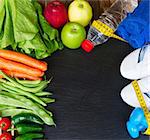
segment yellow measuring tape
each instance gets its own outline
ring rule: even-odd
[[[94,26],[95,28],[106,36],[114,38],[122,41],[126,42],[124,39],[114,34],[114,30],[105,24],[98,20],[94,20],[92,24],[93,28]]]
[[[146,120],[147,120],[148,126],[147,130],[144,132],[144,134],[149,135],[150,135],[150,113],[148,109],[143,96],[137,81],[136,80],[132,82],[132,84],[136,93],[138,100],[142,109],[143,109]]]

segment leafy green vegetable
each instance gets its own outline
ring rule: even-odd
[[[6,79],[0,79],[0,111],[2,114],[2,116],[12,116],[22,112],[27,113],[27,112],[36,115],[42,119],[45,124],[50,125],[55,125],[53,121],[52,114],[52,113],[45,109],[43,106],[46,106],[47,102],[48,103],[56,102],[54,101],[56,100],[48,97],[52,94],[51,93],[43,91],[49,82],[50,81],[31,81],[31,87],[30,87],[26,84],[29,84],[30,82],[29,80],[23,81],[16,79],[11,78],[6,75],[1,71],[0,72],[3,76]]]
[[[29,0],[6,0],[4,1],[8,1],[9,5],[9,11],[11,14],[13,24],[14,38],[16,43],[24,41],[31,40],[34,38],[36,33],[38,33],[39,29],[34,25],[38,25],[36,16],[37,17],[34,6],[33,5]]]
[[[9,1],[5,0],[4,1],[6,13],[5,17],[6,16],[3,25],[4,23],[4,27],[2,28],[4,28],[2,32],[3,37],[2,38],[0,42],[1,49],[2,48],[4,48],[14,43],[13,31],[12,24],[11,16],[9,10],[8,6],[8,2]]]
[[[36,57],[37,59],[41,59],[49,56],[54,52],[59,49],[60,51],[63,47],[63,44],[59,38],[59,34],[57,30],[50,26],[42,14],[42,8],[40,4],[36,1],[26,0],[0,0],[0,49],[10,48],[19,52],[25,53],[33,57]]]
[[[59,35],[58,31],[50,26],[49,26],[48,22],[47,22],[42,14],[42,8],[40,4],[36,2],[34,2],[34,5],[37,11],[39,24],[41,31],[40,29],[40,34],[42,35],[44,43],[48,46],[49,50],[51,50],[51,52],[53,52],[57,50],[58,49],[62,49],[63,47],[63,45],[60,39],[59,40]]]
[[[0,16],[1,14],[0,21],[0,33],[1,33],[4,19],[5,13],[4,0],[0,0]]]

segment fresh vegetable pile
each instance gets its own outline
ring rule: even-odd
[[[36,60],[38,59],[42,59],[47,57],[57,50],[61,50],[63,47],[62,41],[66,47],[74,49],[79,47],[86,36],[86,32],[82,24],[78,20],[72,21],[69,13],[69,18],[68,17],[68,11],[64,4],[59,1],[55,1],[48,3],[43,12],[42,6],[35,0],[0,0],[0,140],[22,140],[43,139],[44,135],[43,130],[43,125],[55,126],[53,119],[53,114],[45,108],[47,104],[55,102],[55,99],[51,98],[51,93],[44,90],[50,82],[50,80],[43,79],[45,72],[47,69],[47,62]],[[73,14],[72,17],[81,17],[80,21],[86,20],[84,18],[89,14],[88,9],[90,8],[90,14],[92,12],[90,7],[89,7],[88,3],[83,0],[78,3],[72,6],[77,8],[77,12],[73,12],[78,14]],[[54,28],[59,28],[63,27],[61,34],[62,43],[59,37],[59,31]],[[80,10],[85,12],[84,16],[80,16]],[[90,15],[87,24],[88,24],[91,17]],[[70,19],[71,22],[67,23]],[[78,9],[78,4],[80,6]]]
[[[44,91],[45,87],[47,86],[50,81],[44,80],[43,81],[39,80],[29,81],[31,80],[21,80],[17,78],[11,78],[1,71],[0,70],[0,75],[2,75],[3,79],[0,79],[0,107],[1,117],[11,117],[13,121],[12,122],[18,132],[17,135],[20,135],[15,139],[18,140],[26,140],[21,137],[25,137],[27,136],[29,138],[28,132],[33,132],[36,130],[37,133],[38,129],[39,131],[43,130],[41,126],[36,125],[36,124],[40,124],[55,125],[55,124],[52,117],[52,113],[44,108],[49,103],[55,102],[55,99],[50,98],[51,93],[49,92]],[[21,126],[26,128],[27,130],[22,132],[20,129]],[[23,122],[28,122],[37,123],[33,125],[30,124],[32,123],[27,124],[23,124]],[[43,134],[38,134],[39,137],[43,137]],[[36,133],[35,134],[35,139],[36,137]],[[31,127],[30,129],[28,128]]]
[[[11,139],[15,136],[13,135],[19,135],[14,139],[17,140],[30,140],[39,138],[43,138],[44,137],[43,130],[42,121],[40,119],[33,115],[28,113],[24,114],[23,113],[18,115],[17,115],[12,118],[12,122],[10,119],[5,117],[1,118],[0,123],[1,131],[0,140],[13,140]]]
[[[54,101],[56,100],[49,97],[52,95],[50,92],[43,91],[51,81],[43,80],[44,73],[47,69],[47,63],[43,61],[40,61],[22,53],[17,52],[9,50],[0,50],[0,117],[2,117],[0,121],[0,128],[2,132],[0,136],[0,140],[12,140],[13,137],[17,140],[31,140],[37,138],[44,138],[43,127],[44,124],[51,125],[55,125],[52,116],[53,116],[51,112],[45,109],[48,103],[56,102]],[[8,118],[5,117],[10,117]]]
[[[44,73],[47,69],[47,64],[46,62],[37,60],[31,57],[21,53],[16,52],[9,50],[0,50],[0,68],[3,72],[12,77],[23,78],[33,80],[39,80],[43,79],[41,78],[44,74]],[[0,76],[1,77],[2,77],[1,73]]]
[[[36,58],[41,59],[51,55],[54,51],[64,48],[59,38],[59,35],[57,30],[50,26],[43,16],[42,13],[42,8],[40,4],[34,0],[35,1],[29,0],[0,0],[0,49],[12,49],[16,51],[25,53]]]

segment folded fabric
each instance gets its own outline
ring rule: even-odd
[[[116,33],[124,39],[134,48],[140,48],[145,44],[149,42],[150,42],[150,31],[149,16],[150,18],[149,11],[149,7],[150,1],[148,0],[142,0],[139,4],[137,8],[135,9],[133,13],[129,13],[125,20],[119,25],[119,26]]]

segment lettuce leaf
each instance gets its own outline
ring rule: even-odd
[[[48,49],[44,43],[43,42],[39,34],[37,34],[32,40],[19,43],[18,46],[19,50],[16,50],[24,53],[25,53],[33,57],[36,57],[38,59],[44,58],[49,56]]]
[[[33,5],[29,0],[8,0],[9,2],[9,8],[12,18],[14,34],[15,41],[16,43],[28,40],[32,40],[38,32],[40,30],[37,27],[37,17],[34,6]]]
[[[5,4],[4,6],[4,0],[0,0],[0,17],[1,15],[0,20],[0,34],[2,31],[3,23],[5,15],[5,6],[4,8]]]
[[[3,1],[6,3],[4,3],[5,5],[6,14],[5,17],[6,15],[4,22],[4,27],[2,28],[4,28],[2,32],[1,33],[0,48],[0,49],[5,48],[10,45],[14,43],[14,41],[13,30],[12,25],[13,27],[10,13],[8,6],[8,0]]]
[[[10,48],[19,52],[25,53],[29,55],[38,59],[42,59],[49,56],[54,52],[59,49],[60,51],[63,47],[63,45],[59,37],[59,35],[58,31],[49,25],[42,14],[42,6],[35,0],[0,0],[0,16],[0,28],[0,49],[9,48],[10,50]]]
[[[58,30],[55,29],[50,26],[48,22],[47,22],[42,14],[42,8],[40,4],[38,2],[34,2],[34,5],[37,12],[38,17],[38,21],[40,28],[40,33],[43,39],[43,41],[48,48],[49,52],[49,55],[58,49],[60,50],[63,49],[63,45],[59,37],[59,33]]]

